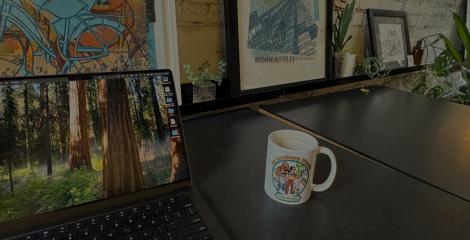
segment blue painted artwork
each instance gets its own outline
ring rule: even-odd
[[[316,53],[318,31],[319,11],[319,5],[318,0],[251,0],[250,7],[248,42],[248,48],[256,52],[256,55],[269,55],[273,53],[300,56],[314,57]]]
[[[95,72],[146,69],[156,67],[154,40],[154,30],[145,13],[147,7],[143,1],[137,0],[0,0],[0,75],[5,76],[22,76],[52,74],[61,74],[83,72]]]

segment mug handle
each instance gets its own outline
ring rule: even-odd
[[[319,153],[327,155],[329,157],[331,164],[331,169],[328,177],[323,184],[314,184],[312,181],[312,191],[317,192],[321,192],[325,191],[329,188],[330,188],[335,178],[337,170],[337,164],[335,156],[333,152],[329,149],[325,147],[319,147]]]

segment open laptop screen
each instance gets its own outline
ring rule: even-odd
[[[0,222],[7,222],[37,214],[48,212],[189,179],[189,170],[185,152],[175,91],[170,71],[124,75],[97,75],[96,79],[84,81],[69,81],[63,78],[17,82],[0,82]]]

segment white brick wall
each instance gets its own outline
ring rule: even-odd
[[[452,12],[464,14],[464,4],[465,0],[357,0],[356,5],[355,14],[349,32],[354,37],[347,48],[352,51],[358,54],[359,58],[364,55],[364,36],[366,29],[366,20],[365,11],[369,8],[406,11],[408,15],[411,47],[415,45],[417,40],[425,36],[437,33],[443,33],[450,37],[455,41],[456,37],[452,16]],[[334,0],[334,4],[338,6],[344,6],[345,2],[350,2],[350,0]]]
[[[465,0],[357,0],[355,14],[349,32],[354,36],[347,48],[358,54],[358,59],[361,60],[364,52],[364,42],[366,19],[365,13],[367,8],[398,10],[406,11],[408,14],[411,47],[415,45],[417,40],[425,36],[437,33],[444,33],[455,40],[456,36],[452,19],[452,12],[464,13],[464,4]],[[203,61],[207,59],[214,63],[224,56],[223,7],[223,0],[176,0],[178,33],[180,49],[180,62],[193,64],[195,66],[199,66]],[[352,0],[334,0],[334,4],[341,6],[346,2],[350,2]],[[335,18],[336,13],[332,14]],[[184,75],[182,80],[185,81]]]
[[[224,15],[223,0],[176,0],[176,10],[179,51],[179,57],[180,65],[187,64],[191,64],[195,69],[207,60],[210,64],[211,73],[217,71],[217,62],[221,59],[225,59]],[[182,83],[188,83],[189,81],[185,75],[182,66],[180,66]]]

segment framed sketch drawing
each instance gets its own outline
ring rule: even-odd
[[[332,1],[319,0],[241,0],[239,1],[229,1],[232,8],[236,5],[236,24],[231,24],[228,28],[236,26],[237,34],[238,43],[236,47],[238,54],[233,52],[232,57],[236,54],[235,59],[238,57],[240,86],[241,91],[270,87],[302,81],[327,78],[328,74],[327,66],[332,64],[327,60],[331,58],[330,46],[331,36],[327,35],[331,16]],[[229,49],[235,45],[233,41],[229,45]]]
[[[381,69],[394,69],[408,66],[407,61],[407,56],[411,54],[407,17],[407,12],[372,9],[368,9],[367,14],[371,49],[372,56],[378,59]]]

